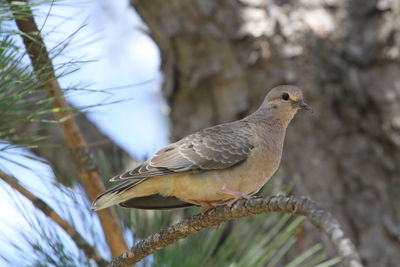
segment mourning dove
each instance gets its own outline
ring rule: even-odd
[[[144,209],[166,209],[197,205],[203,206],[207,210],[217,205],[226,204],[231,205],[236,201],[243,198],[248,199],[252,195],[258,192],[276,171],[280,163],[286,129],[289,123],[299,109],[311,109],[304,101],[301,90],[294,86],[284,85],[273,88],[268,94],[258,110],[243,119],[206,128],[188,136],[159,150],[153,157],[131,170],[112,178],[110,181],[121,181],[123,182],[101,194],[94,202],[91,209],[98,210],[118,204],[124,207]]]

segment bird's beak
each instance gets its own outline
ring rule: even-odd
[[[295,101],[294,105],[297,106],[302,109],[313,112],[313,109],[306,103],[302,100],[300,100],[296,102]]]

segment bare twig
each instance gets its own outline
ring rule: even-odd
[[[77,247],[81,249],[87,257],[92,259],[96,262],[98,266],[106,266],[107,262],[97,251],[94,247],[89,244],[74,228],[57,213],[46,203],[40,198],[36,196],[20,184],[17,179],[14,178],[1,171],[0,172],[0,178],[9,185],[29,200],[30,200],[35,207],[40,210],[48,217],[62,228],[71,238],[75,243]]]
[[[76,165],[79,170],[81,180],[84,188],[90,200],[94,200],[97,196],[105,190],[99,174],[92,159],[87,145],[70,111],[70,107],[64,97],[57,80],[52,63],[42,38],[33,17],[32,12],[26,0],[12,1],[14,0],[8,0],[17,25],[21,33],[21,36],[32,63],[37,79],[42,83],[48,98],[52,100],[52,104],[55,116],[59,120],[59,124],[63,133]],[[114,257],[127,250],[127,246],[116,214],[112,209],[106,209],[98,212],[99,217],[107,242]],[[23,1],[24,5],[17,4]]]
[[[343,266],[354,267],[361,267],[362,265],[358,254],[352,242],[345,234],[337,220],[328,212],[324,210],[316,203],[308,199],[302,198],[279,196],[267,196],[238,201],[231,209],[226,206],[220,206],[203,215],[199,214],[185,220],[181,222],[164,229],[157,233],[152,235],[141,241],[120,256],[113,259],[109,266],[120,266],[135,263],[158,250],[176,242],[190,235],[209,227],[215,226],[223,222],[242,217],[257,214],[278,212],[289,213],[306,216],[313,224],[319,228],[329,237],[336,249],[338,254],[342,259]]]

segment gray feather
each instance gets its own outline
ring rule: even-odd
[[[156,176],[165,176],[173,173],[194,172],[228,168],[238,164],[246,160],[253,148],[252,139],[252,133],[250,127],[243,127],[246,122],[242,121],[240,123],[236,122],[228,123],[210,127],[188,136],[177,142],[169,145],[157,152],[154,157],[132,170],[112,178],[110,181],[119,181],[133,178],[138,179],[144,179]]]

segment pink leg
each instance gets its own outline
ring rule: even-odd
[[[227,190],[224,186],[222,189],[218,190],[218,193],[229,195],[234,197],[233,199],[228,202],[227,203],[228,207],[232,207],[232,205],[236,202],[241,199],[249,199],[252,197],[244,193],[228,189]]]
[[[215,206],[209,202],[205,201],[197,201],[196,203],[204,208],[201,212],[202,215],[206,213],[208,211],[214,208]]]

